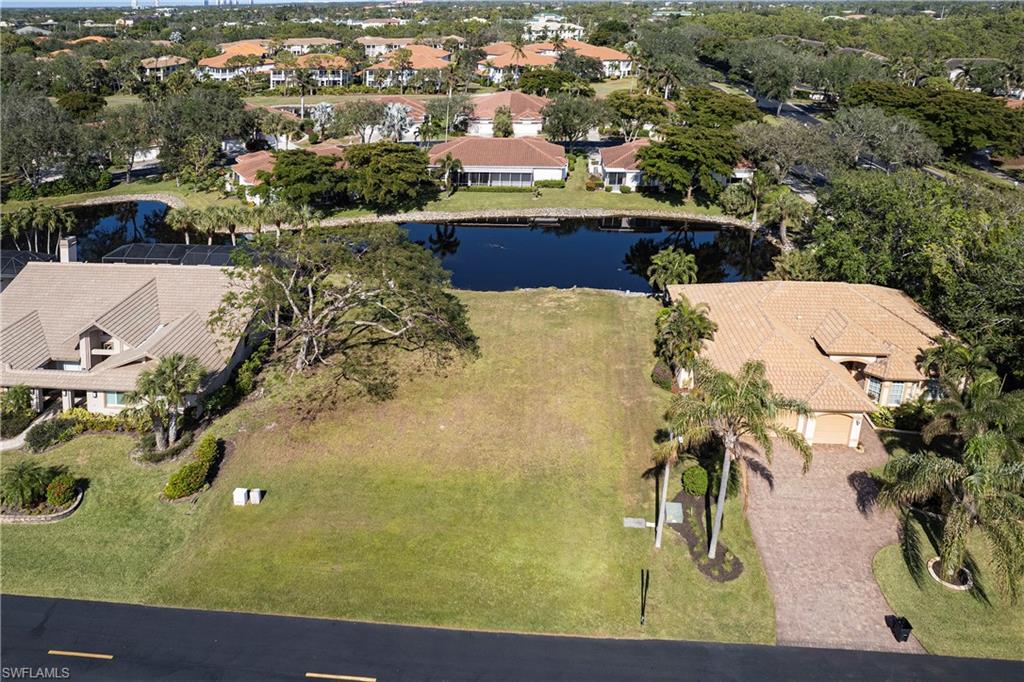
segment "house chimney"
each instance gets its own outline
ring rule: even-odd
[[[73,262],[77,262],[78,258],[77,249],[77,237],[73,236],[60,239],[59,246],[59,250],[60,262],[64,263]]]

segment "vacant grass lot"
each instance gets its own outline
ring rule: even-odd
[[[671,531],[661,553],[652,553],[652,531],[623,529],[623,516],[654,516],[653,483],[640,477],[650,463],[651,438],[667,396],[648,381],[654,301],[582,290],[540,290],[503,293],[463,293],[483,349],[480,360],[450,369],[445,377],[422,375],[410,379],[388,403],[347,403],[311,422],[300,422],[286,410],[268,410],[266,400],[241,408],[213,427],[222,433],[236,432],[235,445],[212,489],[202,495],[194,511],[155,500],[167,473],[126,464],[126,445],[117,438],[80,440],[44,457],[59,460],[83,458],[77,469],[94,479],[87,505],[66,527],[22,528],[4,532],[4,589],[17,592],[465,627],[569,633],[770,642],[775,638],[772,601],[750,534],[735,505],[728,511],[725,541],[745,562],[748,571],[736,582],[719,586],[700,575]],[[269,492],[259,507],[232,508],[229,495],[234,486],[263,487]],[[652,569],[647,627],[639,628],[639,569]],[[101,514],[100,502],[129,503],[129,508]]]
[[[988,546],[980,533],[974,533],[969,543],[970,551],[982,570],[976,579],[982,590],[972,592],[957,592],[943,587],[933,580],[925,568],[920,582],[916,582],[907,567],[899,547],[893,544],[880,550],[874,560],[875,578],[895,613],[908,617],[913,627],[913,633],[927,650],[934,654],[974,657],[1024,659],[1024,611],[1019,604],[1013,605],[1001,591]],[[924,533],[918,528],[925,560],[938,555],[937,548],[926,539]]]

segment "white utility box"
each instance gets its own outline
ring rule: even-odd
[[[262,498],[263,492],[261,489],[250,489],[248,495],[249,502],[252,504],[260,504]]]
[[[233,502],[235,506],[243,506],[246,504],[247,498],[249,491],[245,488],[235,488],[233,494]]]

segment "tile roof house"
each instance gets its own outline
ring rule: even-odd
[[[557,56],[545,55],[532,51],[526,46],[520,54],[512,50],[488,57],[479,61],[477,69],[480,74],[488,79],[494,84],[500,84],[509,80],[517,82],[523,71],[536,68],[553,67],[557,61]]]
[[[355,39],[355,43],[362,46],[367,58],[373,60],[377,60],[393,50],[411,45],[416,42],[416,38],[395,38],[372,36],[364,36]]]
[[[276,162],[275,151],[262,150],[241,155],[236,158],[234,163],[229,169],[225,182],[225,191],[232,192],[237,188],[244,188],[246,199],[256,205],[261,205],[262,197],[257,193],[252,192],[251,188],[259,186],[262,182],[259,176],[262,171],[272,172]],[[340,161],[344,154],[344,148],[335,144],[324,143],[303,148],[303,150],[322,156],[337,157]]]
[[[166,55],[157,57],[143,58],[140,62],[144,77],[162,81],[172,73],[189,64],[190,60],[184,57],[172,55]]]
[[[913,300],[898,290],[878,286],[835,282],[766,281],[669,286],[673,302],[684,298],[694,304],[707,304],[710,318],[719,326],[712,341],[706,343],[702,355],[721,370],[735,373],[746,360],[762,360],[775,391],[806,402],[813,413],[808,417],[786,416],[786,424],[802,433],[809,442],[857,446],[864,417],[881,405],[895,406],[928,394],[930,380],[917,368],[917,360],[924,349],[936,345],[933,340],[945,334]],[[689,379],[683,371],[678,382],[684,386]]]
[[[322,37],[309,37],[307,38],[289,38],[281,41],[282,48],[296,55],[303,55],[333,47],[340,45],[341,41],[334,39]]]
[[[451,66],[449,61],[450,53],[444,50],[424,45],[412,44],[387,53],[381,61],[367,67],[363,72],[364,83],[369,86],[382,88],[408,84],[418,73],[425,71],[447,69]],[[408,62],[403,70],[400,60],[403,49],[408,52]]]
[[[646,138],[640,138],[634,141],[615,146],[602,148],[592,159],[591,172],[602,177],[606,186],[612,187],[614,192],[624,187],[629,187],[632,191],[644,185],[643,174],[639,167],[639,150],[650,144],[650,140]]]
[[[198,60],[197,74],[214,80],[227,81],[251,71],[266,72],[270,70],[272,64],[266,59],[268,50],[266,41],[258,40],[243,40],[219,45],[222,54]],[[251,64],[238,62],[252,62]]]
[[[435,166],[449,153],[461,162],[463,169],[454,179],[455,184],[465,186],[487,185],[492,186],[516,186],[529,187],[542,180],[565,180],[568,174],[568,165],[564,150],[561,146],[536,137],[503,138],[473,137],[462,137],[432,147],[429,154],[431,164]]]
[[[560,51],[552,42],[528,44],[525,49],[539,54],[557,57],[561,51],[574,50],[578,56],[592,58],[601,61],[605,78],[618,78],[630,76],[634,70],[634,62],[632,57],[626,53],[607,47],[592,45],[572,38],[563,40],[563,46]]]
[[[518,137],[539,136],[545,119],[540,111],[551,101],[543,96],[525,94],[518,91],[503,91],[491,94],[474,96],[472,100],[474,111],[469,121],[468,134],[476,136],[493,137],[493,124],[495,113],[499,108],[506,107],[510,110],[513,128],[513,136]]]
[[[237,335],[211,330],[207,321],[233,284],[224,268],[203,266],[142,265],[30,262],[0,295],[0,386],[26,385],[32,390],[34,406],[41,408],[48,397],[60,397],[64,410],[80,403],[93,412],[116,413],[125,407],[124,393],[133,390],[139,373],[155,365],[161,357],[175,353],[196,357],[208,374],[201,390],[214,390],[222,384],[246,351],[242,329]],[[61,296],[49,295],[60,290]]]
[[[319,87],[342,86],[348,85],[352,80],[352,72],[351,65],[347,59],[342,56],[322,53],[304,53],[296,59],[294,65],[277,62],[272,65],[270,72],[270,87],[281,87],[293,82],[299,69],[308,70]]]

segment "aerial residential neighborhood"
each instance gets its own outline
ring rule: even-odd
[[[1024,679],[1024,13],[1018,3],[422,2],[345,3],[280,0],[13,0],[0,10],[0,677],[7,679],[397,679],[616,680]]]

